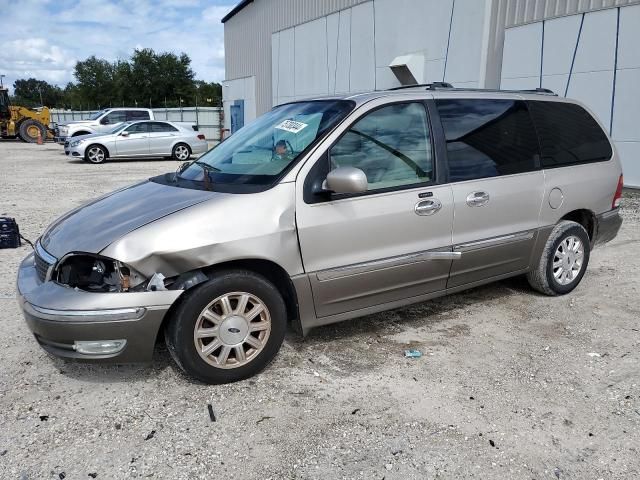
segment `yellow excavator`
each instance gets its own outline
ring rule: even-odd
[[[49,130],[50,116],[49,110],[46,106],[35,110],[20,106],[12,106],[9,100],[8,89],[4,88],[0,88],[0,137],[5,138],[14,138],[18,137],[26,142],[33,143],[37,143],[39,135],[44,140],[53,137],[53,133]]]

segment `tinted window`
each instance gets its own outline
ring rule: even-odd
[[[408,103],[387,106],[374,111],[356,122],[338,142],[330,150],[331,169],[348,166],[362,169],[367,177],[369,190],[427,182],[433,179],[432,154],[431,143],[426,111],[421,103]]]
[[[127,132],[132,133],[146,133],[148,130],[148,123],[144,122],[140,122],[142,123],[136,123],[127,128],[126,129]]]
[[[107,124],[114,124],[126,121],[126,115],[124,111],[114,111],[110,113],[104,118],[103,119],[101,123],[106,125]]]
[[[612,157],[612,149],[606,135],[598,124],[586,110],[578,105],[558,102],[531,101],[529,107],[540,138],[543,167],[550,167],[607,160]]]
[[[539,162],[539,146],[534,127],[524,102],[511,100],[488,100],[464,99],[460,100],[436,100],[445,134],[450,177],[450,181],[459,181],[521,173],[536,170]]]
[[[133,111],[128,111],[126,112],[127,116],[127,119],[132,121],[139,120],[149,120],[150,118],[148,111],[138,110],[131,110]]]
[[[178,131],[176,128],[169,124],[162,122],[151,122],[150,125],[151,132],[173,132]]]

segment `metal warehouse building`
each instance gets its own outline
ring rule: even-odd
[[[576,98],[590,106],[610,132],[621,155],[626,185],[640,187],[640,52],[640,0],[243,0],[224,19],[226,79],[223,84],[225,128],[234,131],[275,105],[300,98],[386,89],[405,84],[445,81],[457,86],[506,89],[549,88],[559,95]]]

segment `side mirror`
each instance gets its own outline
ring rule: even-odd
[[[353,167],[339,167],[329,172],[326,179],[326,189],[334,193],[361,193],[367,191],[368,183],[365,173],[360,169]]]
[[[129,132],[125,131],[124,131],[120,133],[120,136],[127,137],[129,136]]]

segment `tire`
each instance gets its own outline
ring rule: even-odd
[[[585,273],[590,257],[590,240],[587,232],[583,226],[573,221],[561,221],[553,229],[546,243],[542,253],[535,268],[527,274],[527,280],[532,288],[546,295],[555,296],[569,293],[579,284]]]
[[[87,147],[85,151],[84,159],[89,162],[95,164],[99,164],[104,162],[104,160],[108,158],[108,154],[105,148],[100,145],[94,144]]]
[[[265,368],[273,359],[281,347],[286,332],[287,318],[285,303],[276,287],[260,275],[244,270],[232,270],[216,273],[214,278],[185,293],[174,310],[165,328],[165,339],[168,349],[177,365],[190,376],[209,384],[220,384],[234,382],[253,376]],[[247,317],[260,306],[263,310],[252,318]],[[196,334],[198,330],[204,334],[200,339]],[[229,300],[225,311],[225,298]]]
[[[33,119],[25,119],[20,123],[19,128],[19,135],[22,140],[29,143],[37,143],[38,139],[38,132],[40,132],[43,141],[45,141],[47,137],[47,129],[44,125],[37,121]]]
[[[179,161],[187,161],[191,155],[191,149],[187,144],[183,143],[178,143],[173,147],[172,154],[172,158]]]

